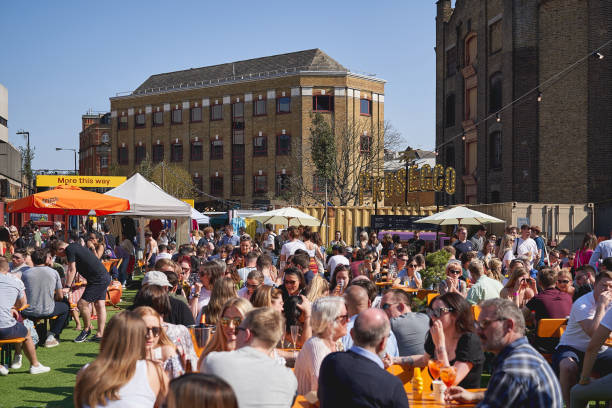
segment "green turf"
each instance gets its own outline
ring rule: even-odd
[[[52,368],[49,373],[34,375],[29,374],[29,362],[24,355],[22,368],[18,370],[10,370],[9,376],[0,376],[0,408],[9,408],[58,407],[73,407],[73,390],[76,373],[81,367],[95,358],[99,348],[99,343],[75,343],[71,341],[79,334],[75,329],[75,324],[72,320],[66,329],[62,332],[59,346],[49,349],[42,347],[37,347],[37,355],[40,362]],[[124,308],[132,303],[135,290],[125,290],[119,307]],[[107,319],[119,311],[112,307],[107,307]],[[94,322],[94,330],[98,324]]]

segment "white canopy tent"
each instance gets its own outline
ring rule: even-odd
[[[195,209],[191,207],[191,219],[195,220],[198,224],[209,224],[210,222],[210,217],[207,216],[201,213]]]
[[[170,195],[153,183],[150,182],[138,173],[137,173],[117,187],[105,193],[111,196],[123,198],[129,200],[130,204],[130,210],[124,212],[112,214],[116,216],[128,216],[155,219],[177,219],[177,229],[176,233],[177,245],[189,243],[189,223],[192,207],[188,204]],[[140,235],[141,242],[144,242],[144,230],[141,229]]]

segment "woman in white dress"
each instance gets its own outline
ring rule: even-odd
[[[110,319],[101,342],[99,354],[93,362],[85,366],[77,375],[74,391],[74,402],[76,408],[94,407],[119,408],[150,408],[163,401],[168,387],[168,379],[164,372],[158,364],[146,359],[146,342],[147,326],[143,319],[136,313],[132,311],[123,311]]]
[[[320,298],[313,303],[311,315],[312,336],[308,339],[301,350],[296,360],[294,372],[298,380],[298,394],[304,395],[312,391],[317,391],[319,370],[323,360],[329,353],[342,350],[342,345],[339,341],[347,332],[348,314],[343,298],[337,296]]]

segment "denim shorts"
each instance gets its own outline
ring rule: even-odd
[[[6,340],[18,338],[25,338],[28,333],[28,329],[21,322],[17,322],[14,326],[6,328],[0,328],[0,340]]]

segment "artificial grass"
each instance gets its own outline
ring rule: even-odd
[[[65,407],[74,407],[73,400],[73,390],[75,382],[76,374],[81,367],[90,362],[98,355],[99,343],[94,342],[74,343],[73,339],[80,333],[75,330],[75,322],[71,321],[68,326],[62,331],[60,344],[56,347],[49,349],[42,347],[36,349],[39,362],[51,368],[51,372],[35,375],[29,374],[30,364],[24,354],[22,368],[18,370],[11,369],[9,376],[0,376],[0,408],[29,408],[48,407],[52,408]],[[124,290],[119,310],[111,306],[107,308],[107,321],[113,315],[131,304],[136,290]],[[95,333],[98,324],[94,321],[92,333]]]

